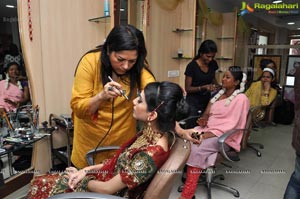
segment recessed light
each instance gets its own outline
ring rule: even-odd
[[[124,8],[120,8],[121,13],[122,12],[126,10]]]
[[[6,5],[7,8],[15,8],[15,6],[11,5]]]
[[[296,23],[294,22],[289,22],[286,24],[290,25],[294,25]]]
[[[300,35],[294,34],[295,35],[290,35],[290,37],[300,37]]]
[[[271,3],[277,4],[278,3],[282,3],[282,0],[275,0]]]

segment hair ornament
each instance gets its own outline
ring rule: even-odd
[[[17,82],[18,87],[21,91],[23,88],[20,81],[17,81]]]
[[[6,73],[5,86],[6,91],[7,90],[9,85],[9,77]]]
[[[9,81],[10,79],[8,74],[6,73],[5,85],[5,89],[7,90],[9,86]],[[21,91],[23,88],[20,81],[17,81],[17,82],[18,87]]]
[[[274,78],[275,74],[275,73],[273,69],[269,68],[267,68],[267,67],[263,69],[263,72],[267,72],[266,71],[271,73],[273,76]]]
[[[244,92],[245,88],[246,80],[247,80],[247,76],[244,72],[243,75],[242,82],[240,84],[240,89],[238,89],[242,92]]]

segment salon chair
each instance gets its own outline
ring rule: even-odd
[[[266,106],[256,106],[252,108],[252,116],[253,128],[256,132],[257,130],[257,128],[263,128],[270,125],[274,126],[277,124],[273,122],[274,116],[274,112],[277,105],[278,99],[279,98],[275,98],[271,104]]]
[[[181,172],[190,153],[190,143],[176,136],[176,141],[173,146],[171,150],[169,158],[167,160],[158,171],[152,180],[147,189],[145,194],[144,199],[168,199],[171,191],[173,187],[173,184],[177,176]],[[109,199],[121,198],[119,197],[102,194],[87,192],[83,193],[69,193],[61,194],[54,196],[50,197],[50,199],[62,199],[79,198],[83,199],[87,198],[104,199],[106,198]],[[109,150],[115,150],[119,148],[118,146],[113,146],[111,147],[100,147],[95,150],[92,150],[87,153],[86,158],[89,164],[93,164],[93,157],[95,153],[97,153]]]
[[[216,160],[215,165],[212,166],[207,168],[205,174],[205,180],[199,180],[198,183],[200,185],[205,185],[207,189],[207,193],[208,199],[212,199],[212,195],[211,191],[212,187],[220,188],[231,193],[236,197],[240,197],[239,191],[227,185],[220,183],[216,181],[217,179],[224,180],[225,178],[223,174],[215,175],[212,174],[216,173],[216,166],[220,164],[222,164],[230,168],[232,167],[226,163],[225,165],[225,161],[234,162],[236,162],[240,160],[239,156],[239,152],[238,152],[230,148],[228,151],[228,146],[225,142],[230,136],[236,133],[240,133],[241,131],[243,132],[243,136],[241,141],[241,145],[246,142],[246,137],[248,133],[251,126],[251,111],[249,110],[248,112],[246,124],[244,129],[234,129],[225,133],[221,136],[220,136],[218,140],[219,148],[219,153]],[[178,192],[182,192],[183,188],[184,185],[182,185],[178,187]]]
[[[275,98],[271,104],[267,106],[256,106],[251,108],[250,111],[251,116],[251,121],[249,131],[248,131],[246,136],[245,143],[242,144],[242,148],[244,149],[248,147],[249,148],[255,151],[257,156],[261,158],[261,151],[258,149],[264,149],[264,148],[263,144],[259,143],[249,142],[249,138],[252,131],[258,131],[259,128],[263,128],[267,126],[267,125],[271,125],[275,126],[276,125],[273,121],[275,108],[277,104],[277,98]]]
[[[62,162],[63,168],[62,170],[64,170],[66,166],[71,166],[71,159],[70,161],[72,146],[73,126],[71,119],[69,119],[63,115],[58,116],[58,115],[51,113],[49,116],[49,124],[52,129],[52,131],[50,131],[50,142],[52,154],[52,167],[57,167],[59,166],[55,164],[55,160],[60,160],[58,161]],[[56,132],[60,140],[61,143],[63,139],[65,142],[66,140],[65,146],[55,147],[55,141],[54,137]],[[45,125],[47,129],[47,127],[48,123],[46,121]]]

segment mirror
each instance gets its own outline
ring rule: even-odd
[[[115,0],[116,8],[115,15],[117,19],[116,18],[115,24],[130,24],[136,27],[140,30],[143,31],[143,23],[145,15],[146,5],[147,2],[144,0]]]
[[[0,106],[8,112],[13,111],[17,111],[18,107],[27,104],[31,104],[30,102],[29,87],[26,74],[26,71],[23,59],[21,46],[20,42],[18,20],[17,4],[17,0],[1,0],[0,3],[0,82],[3,81],[0,84]],[[4,180],[11,176],[12,173],[11,168],[8,168],[8,159],[6,155],[1,157],[0,166],[4,166],[3,170]],[[11,100],[11,109],[8,110],[3,99],[8,98]],[[8,75],[10,84],[6,86],[5,82]],[[12,68],[16,68],[13,72],[10,72]],[[14,67],[12,63],[16,63],[20,66],[15,65]],[[8,73],[6,73],[8,67],[9,69]]]
[[[23,94],[29,95],[25,97],[28,100],[22,101],[20,105],[24,105],[28,103],[30,99],[26,73],[25,65],[23,59],[21,46],[20,42],[18,21],[17,4],[17,0],[2,0],[0,3],[0,81],[6,78],[6,75],[5,75],[7,67],[13,62],[19,64],[19,74],[13,76],[17,76],[16,84],[18,84],[17,80],[19,80],[22,87]],[[25,87],[28,89],[27,91]]]

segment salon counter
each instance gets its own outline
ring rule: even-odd
[[[4,180],[4,184],[0,185],[0,198],[3,198],[13,192],[22,187],[30,182],[34,175],[43,174],[47,173],[51,167],[51,155],[50,138],[49,134],[44,133],[41,131],[40,133],[36,134],[32,140],[26,140],[8,139],[5,143],[6,147],[5,151],[0,152],[0,157],[7,155],[9,167],[10,177]],[[32,160],[31,166],[29,169],[19,172],[13,171],[12,166],[12,152],[19,151],[30,145],[33,145],[32,152]]]

